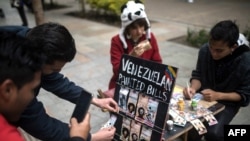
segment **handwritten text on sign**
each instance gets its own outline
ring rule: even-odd
[[[175,81],[176,76],[177,68],[149,61],[143,60],[136,58],[131,58],[127,56],[124,56],[121,61],[119,74],[118,81],[117,79],[118,84],[131,88],[137,91],[139,91],[165,102],[169,101],[170,97],[170,93],[172,92]]]

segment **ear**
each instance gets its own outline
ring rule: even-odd
[[[0,88],[0,101],[2,102],[6,102],[6,103],[10,101],[13,95],[16,91],[17,87],[16,89],[16,86],[11,79],[7,79],[1,83]]]
[[[238,46],[239,45],[235,44],[231,47],[231,51],[233,52]]]

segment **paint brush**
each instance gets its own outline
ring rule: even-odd
[[[186,82],[187,86],[187,91],[190,98],[191,100],[192,98],[192,97],[190,93],[190,86],[189,82]]]

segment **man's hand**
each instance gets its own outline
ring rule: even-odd
[[[87,113],[83,121],[79,123],[77,122],[76,118],[71,118],[70,123],[71,123],[70,128],[70,137],[80,137],[86,140],[88,136],[90,129],[90,115],[91,114]]]
[[[196,90],[191,87],[185,87],[183,90],[183,94],[186,99],[192,99],[193,96],[196,92]]]
[[[117,102],[112,98],[103,98],[101,99],[93,98],[93,101],[92,102],[97,106],[103,109],[106,109],[112,112],[118,112],[119,110],[119,108]]]
[[[114,137],[116,129],[115,127],[111,127],[107,128],[103,128],[101,129],[97,132],[93,134],[92,133],[92,137],[91,141],[111,141]]]
[[[215,101],[219,99],[219,93],[218,93],[215,91],[211,89],[204,89],[204,90],[200,92],[203,94],[204,100],[211,102],[211,101]]]

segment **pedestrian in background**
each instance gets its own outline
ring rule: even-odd
[[[33,11],[31,0],[10,0],[11,6],[12,8],[16,8],[20,17],[22,21],[22,26],[28,26],[28,21],[25,13],[25,9],[24,6],[26,6],[32,13]]]

